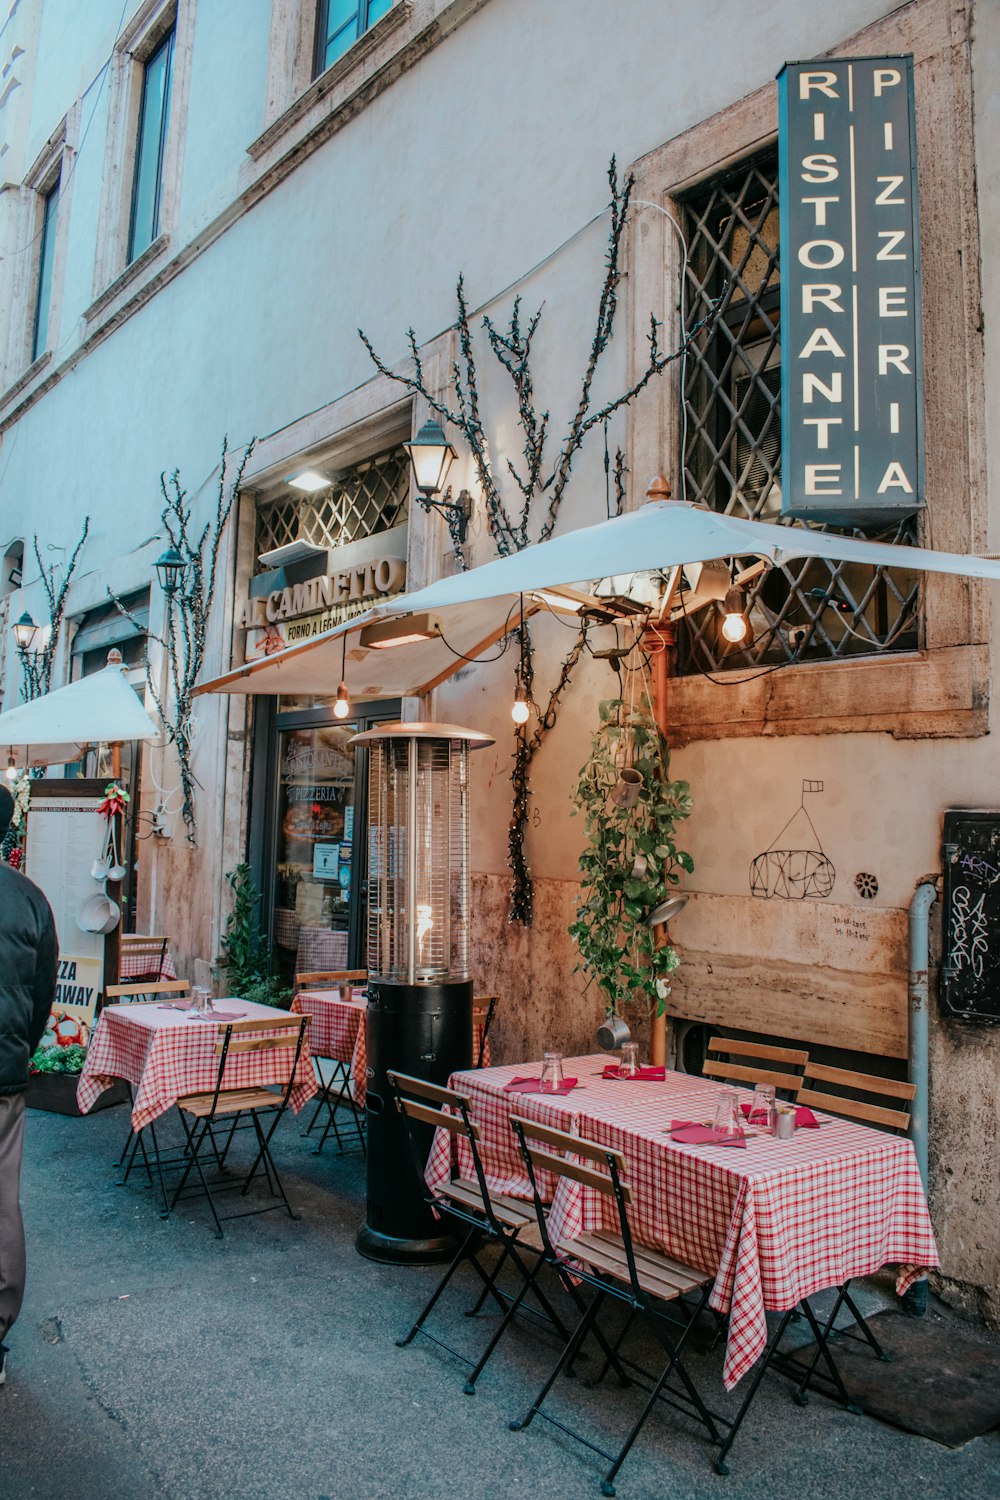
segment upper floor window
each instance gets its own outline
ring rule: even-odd
[[[172,28],[144,63],[139,114],[127,256],[129,263],[142,253],[159,235],[164,162],[170,106],[171,76],[175,32]]]
[[[317,13],[314,76],[318,76],[325,71],[366,31],[391,8],[393,0],[318,0]]]
[[[55,256],[57,221],[61,179],[57,178],[55,184],[44,194],[39,239],[38,273],[35,291],[34,314],[32,334],[31,356],[32,362],[47,350],[48,343],[49,320],[52,298],[53,267]]]
[[[683,202],[687,241],[686,320],[689,330],[703,317],[714,299],[724,297],[719,317],[696,340],[684,363],[684,466],[686,499],[744,519],[781,520],[781,359],[779,325],[780,252],[777,160],[771,152],[742,164],[691,193]],[[722,601],[687,615],[679,642],[679,670],[686,673],[857,656],[916,649],[919,644],[918,582],[915,572],[819,559],[800,559],[761,571],[746,582],[753,638],[751,645],[732,647],[721,637]],[[917,521],[913,517],[878,533],[854,532],[887,541],[917,543]],[[752,569],[756,558],[735,559],[736,570]]]

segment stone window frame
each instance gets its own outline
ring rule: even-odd
[[[406,71],[491,0],[398,0],[322,74],[314,77],[316,0],[272,0],[262,133],[247,146],[248,159],[240,182],[244,190],[264,191],[329,138]]]
[[[75,105],[48,139],[21,185],[16,244],[26,248],[16,261],[12,300],[15,315],[10,319],[7,370],[15,383],[2,399],[28,387],[53,362],[53,350],[58,348],[69,231],[70,210],[80,109]],[[45,200],[55,186],[59,186],[46,347],[33,359],[32,355]]]
[[[988,549],[984,394],[969,19],[944,0],[918,0],[829,49],[833,57],[913,53],[921,223],[927,510],[921,528],[922,545],[955,552],[983,552]],[[886,657],[790,665],[762,675],[759,669],[671,679],[671,740],[675,744],[751,736],[885,731],[897,738],[974,737],[989,732],[991,606],[986,584],[928,573],[923,588],[923,648]],[[777,139],[777,86],[771,83],[652,151],[635,163],[635,198],[660,204],[679,219],[683,194],[772,144]],[[630,359],[637,372],[645,355],[649,308],[661,308],[675,335],[679,329],[678,288],[681,262],[675,235],[663,215],[639,211],[630,232]],[[657,401],[641,405],[630,426],[631,473],[680,474],[680,373],[676,363],[663,375]]]
[[[130,293],[138,281],[155,274],[170,254],[171,237],[178,221],[195,18],[195,0],[144,0],[117,40],[111,57],[104,180],[99,213],[93,285],[94,300],[84,313],[89,323]],[[128,250],[139,119],[146,63],[171,29],[175,33],[171,65],[170,110],[162,165],[158,235],[144,251],[129,262]]]

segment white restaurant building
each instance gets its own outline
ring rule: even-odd
[[[147,641],[156,673],[165,607],[153,566],[165,548],[159,475],[178,470],[200,524],[212,519],[223,435],[236,462],[255,436],[233,522],[223,538],[203,674],[210,678],[344,610],[432,581],[456,565],[447,525],[417,504],[402,446],[428,418],[426,402],[374,369],[358,327],[392,369],[405,373],[412,326],[429,390],[445,395],[454,358],[457,275],[470,305],[491,463],[513,514],[521,508],[506,462],[524,462],[510,380],[489,351],[480,314],[504,329],[519,295],[523,324],[544,307],[533,348],[537,410],[549,411],[552,448],[572,420],[592,345],[609,237],[607,162],[636,174],[613,339],[597,368],[595,405],[610,401],[644,370],[650,313],[671,350],[729,281],[721,324],[590,435],[574,463],[557,532],[601,521],[617,502],[604,453],[623,450],[624,508],[635,508],[658,471],[688,500],[764,520],[781,514],[777,72],[787,60],[912,55],[919,185],[926,509],[882,535],[959,552],[1000,552],[997,238],[1000,233],[1000,8],[986,0],[779,0],[754,14],[728,0],[693,8],[659,0],[163,0],[9,0],[0,30],[0,681],[4,708],[19,702],[22,675],[10,628],[23,612],[46,618],[33,541],[58,580],[89,516],[56,650],[53,687],[100,666],[115,643],[137,678]],[[918,882],[941,872],[945,812],[1000,809],[993,660],[1000,647],[994,586],[893,570],[867,574],[816,565],[775,569],[751,589],[754,657],[721,654],[716,605],[682,623],[669,701],[674,774],[690,782],[695,809],[680,839],[694,858],[690,903],[671,934],[684,959],[670,1001],[681,1041],[688,1021],[811,1042],[906,1064],[909,906]],[[247,857],[263,892],[266,929],[285,970],[361,962],[362,802],[331,708],[336,680],[292,698],[199,697],[195,705],[196,843],[185,839],[174,752],[154,746],[132,756],[138,808],[131,923],[170,934],[182,974],[217,958],[228,908],[225,875]],[[583,657],[533,765],[526,849],[534,885],[534,924],[508,922],[514,652],[461,670],[424,702],[366,704],[364,722],[405,712],[485,729],[497,744],[474,759],[474,980],[500,996],[495,1048],[512,1061],[557,1040],[567,1053],[590,1049],[602,1002],[577,972],[571,939],[581,833],[569,799],[603,700],[618,689],[606,661]],[[955,1296],[1000,1323],[1000,1030],[947,1017],[941,1006],[942,900],[931,918],[930,1200],[946,1279]],[[835,876],[828,896],[761,900],[748,874],[756,855],[809,848]],[[449,482],[472,497],[465,558],[481,564],[497,552],[471,458],[460,449]],[[536,625],[536,696],[544,707],[568,645],[564,626],[546,619]],[[305,540],[324,566],[298,576],[268,554]],[[268,619],[267,595],[299,582],[293,619]],[[324,477],[313,494],[288,483],[307,467]],[[312,845],[333,849],[331,870],[317,871]],[[541,499],[527,522],[533,540],[546,520]]]

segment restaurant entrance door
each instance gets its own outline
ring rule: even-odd
[[[257,882],[264,895],[265,918],[275,972],[291,985],[296,972],[331,971],[366,966],[365,908],[367,891],[366,806],[367,756],[363,748],[356,751],[350,742],[355,734],[379,722],[400,717],[398,701],[366,706],[347,721],[335,719],[330,706],[285,708],[279,699],[261,717],[255,744],[254,808],[261,808],[264,816],[251,815],[251,856]],[[269,768],[266,781],[260,773],[262,766]]]

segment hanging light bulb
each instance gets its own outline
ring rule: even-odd
[[[342,676],[333,706],[334,717],[339,720],[344,720],[349,717],[351,710],[350,698],[346,682],[346,647],[347,635],[346,630],[342,638]]]
[[[12,782],[17,779],[18,773],[17,768],[13,754],[9,755],[5,775],[7,780]]]
[[[726,641],[732,644],[751,644],[749,623],[746,611],[746,599],[743,589],[734,584],[726,593],[724,603],[724,618],[721,630],[722,635]]]
[[[529,704],[524,696],[523,688],[519,686],[511,710],[511,716],[514,723],[520,725],[525,724],[528,720],[530,712]]]

